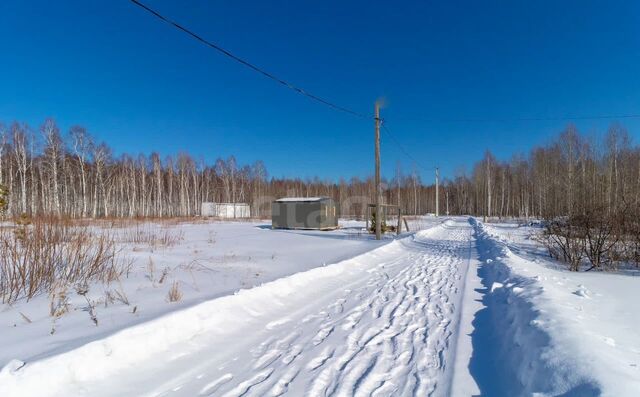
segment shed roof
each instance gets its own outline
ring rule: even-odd
[[[318,202],[323,200],[327,200],[330,198],[324,197],[288,197],[286,198],[282,198],[275,201],[278,202]]]

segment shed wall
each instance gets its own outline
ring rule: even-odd
[[[338,225],[339,212],[332,200],[321,200],[323,201],[304,202],[306,201],[294,202],[272,202],[272,228],[278,228],[301,229],[325,229],[336,228]]]

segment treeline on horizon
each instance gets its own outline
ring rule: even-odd
[[[146,156],[125,154],[115,157],[107,144],[95,141],[85,128],[77,125],[62,133],[53,119],[47,119],[37,130],[17,121],[7,126],[0,125],[0,184],[8,189],[7,215],[83,217],[161,217],[198,216],[203,201],[250,203],[255,216],[270,216],[270,200],[287,196],[330,196],[342,204],[342,215],[364,216],[366,203],[374,201],[373,177],[341,179],[337,182],[295,178],[270,178],[263,162],[259,160],[249,165],[239,165],[233,156],[210,164],[184,153],[163,157],[156,153]],[[626,130],[618,124],[612,124],[604,136],[597,138],[579,133],[573,125],[567,126],[552,143],[532,149],[528,156],[515,155],[508,161],[499,161],[488,150],[469,173],[463,172],[440,183],[440,213],[479,215],[492,217],[551,218],[601,209],[608,212],[627,211],[640,216],[640,147],[633,144]],[[384,202],[391,204],[399,203],[407,214],[435,213],[435,187],[433,183],[425,184],[415,171],[405,176],[399,170],[393,178],[384,180]]]

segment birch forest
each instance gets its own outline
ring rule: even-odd
[[[249,202],[254,216],[270,216],[270,200],[288,196],[329,196],[341,203],[343,215],[363,216],[366,203],[373,201],[373,178],[342,178],[337,181],[314,179],[287,179],[270,177],[263,162],[258,160],[251,164],[238,164],[234,157],[219,159],[211,165],[184,152],[168,156],[123,154],[116,157],[107,143],[96,141],[84,127],[75,126],[63,133],[53,119],[46,119],[38,129],[19,122],[0,126],[0,182],[5,194],[7,216],[50,216],[80,218],[121,217],[179,217],[199,215],[201,202]],[[467,214],[493,217],[550,218],[594,211],[604,211],[611,214],[623,211],[640,215],[640,147],[634,145],[623,126],[614,123],[607,131],[596,136],[581,134],[572,124],[563,129],[553,142],[534,148],[527,154],[514,155],[509,161],[499,160],[488,150],[469,172],[460,171],[453,177],[439,182],[439,214]],[[384,200],[391,205],[399,203],[407,214],[435,213],[435,187],[433,177],[426,181],[418,174],[431,175],[434,171],[411,168],[403,171],[399,165],[395,176],[384,180]]]

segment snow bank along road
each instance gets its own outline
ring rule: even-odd
[[[422,231],[346,261],[300,273],[192,307],[122,331],[69,352],[24,365],[18,361],[7,365],[0,374],[0,396],[146,395],[151,396],[276,396],[285,394],[294,396],[449,395],[454,367],[465,367],[470,357],[463,357],[465,366],[454,365],[462,298],[467,270],[475,255],[472,223],[466,220],[450,221],[429,230]]]

